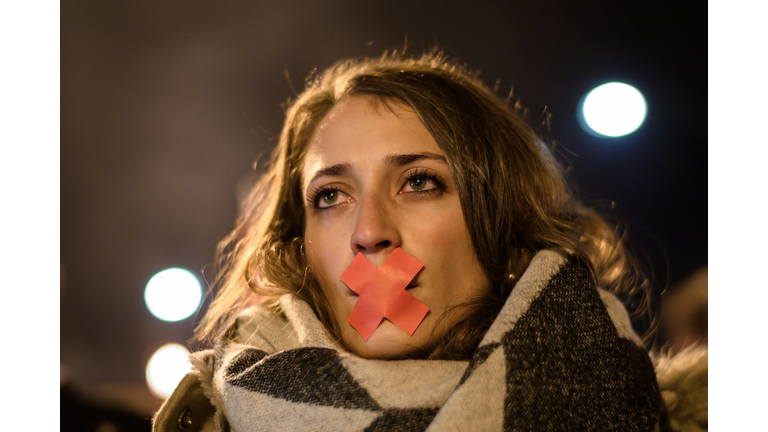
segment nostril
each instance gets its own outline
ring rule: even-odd
[[[391,242],[387,240],[380,242],[376,245],[382,248],[385,248],[390,246],[391,244]]]

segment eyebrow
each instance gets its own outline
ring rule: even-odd
[[[445,157],[435,153],[425,152],[423,153],[395,154],[389,154],[385,156],[384,161],[387,165],[398,166],[403,166],[422,160],[435,160],[447,163]],[[319,170],[315,172],[310,180],[305,184],[309,185],[320,177],[329,176],[341,176],[345,174],[351,169],[351,165],[348,163],[340,163]]]
[[[307,183],[307,185],[310,184],[320,177],[329,176],[339,176],[343,175],[349,171],[351,167],[349,163],[341,163],[325,168],[323,168],[315,172],[311,179]]]
[[[418,161],[427,159],[428,160],[436,160],[444,162],[442,163],[447,163],[445,158],[441,155],[428,152],[423,153],[403,154],[388,154],[385,158],[385,163],[396,166],[403,166]]]

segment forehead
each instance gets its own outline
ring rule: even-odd
[[[385,102],[370,96],[354,96],[335,105],[320,123],[309,142],[303,165],[303,176],[304,181],[316,170],[339,163],[348,163],[353,166],[378,163],[388,154],[403,154],[427,152],[444,155],[437,143],[413,110],[402,102],[391,101]]]

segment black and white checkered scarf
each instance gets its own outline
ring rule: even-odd
[[[593,430],[652,430],[659,420],[660,398],[652,363],[632,329],[624,306],[612,295],[596,288],[592,274],[575,260],[554,251],[543,251],[534,258],[470,361],[406,360],[394,361],[364,359],[336,349],[309,306],[291,295],[280,299],[284,317],[256,307],[239,316],[231,338],[223,340],[215,349],[193,355],[193,366],[199,371],[204,390],[218,410],[218,426],[225,430],[228,424],[234,431],[442,431]]]

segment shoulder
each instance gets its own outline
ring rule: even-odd
[[[198,372],[189,372],[181,381],[174,392],[165,402],[153,419],[153,432],[183,430],[197,432],[210,432],[222,430],[216,427],[216,410],[211,401],[205,394]]]
[[[293,324],[286,318],[282,312],[273,310],[260,306],[253,306],[240,314],[226,333],[225,339],[229,339],[225,343],[232,342],[246,345],[272,353],[288,349],[299,347],[298,339]]]
[[[294,328],[281,313],[259,306],[254,306],[242,312],[223,334],[214,349],[196,352],[190,355],[190,362],[193,370],[181,380],[174,391],[164,403],[153,419],[153,431],[160,432],[171,431],[216,432],[229,430],[214,383],[215,363],[220,361],[229,354],[230,347],[240,347],[244,345],[272,353],[295,347],[297,343]]]

